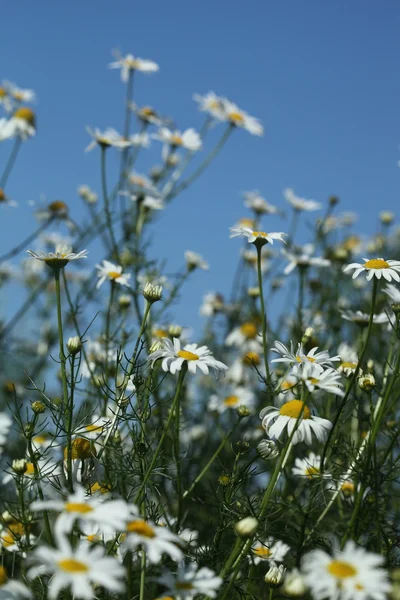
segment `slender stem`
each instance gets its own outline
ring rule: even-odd
[[[256,245],[257,253],[257,265],[258,281],[261,307],[262,327],[263,351],[265,368],[267,380],[268,384],[270,380],[270,374],[268,360],[267,332],[267,316],[265,306],[263,288],[263,284],[261,262],[262,246],[258,244]]]
[[[6,165],[3,173],[0,180],[0,189],[4,190],[5,187],[14,165],[22,142],[21,137],[16,137],[13,147]]]
[[[36,458],[35,453],[32,446],[31,435],[27,441],[27,448],[29,456],[33,466],[34,472],[34,480],[37,487],[39,499],[43,502],[45,500],[40,480],[40,473],[38,467]],[[54,545],[54,541],[49,518],[47,509],[43,513],[44,517],[45,527],[48,538],[50,544]]]
[[[70,391],[70,397],[67,410],[67,474],[68,488],[71,493],[73,493],[72,459],[72,429],[73,421],[74,401],[75,379],[74,369],[75,365],[75,357],[73,354],[71,357],[71,368]]]
[[[142,549],[141,566],[140,585],[140,589],[139,600],[145,600],[145,588],[146,566],[146,553],[143,547]]]
[[[105,215],[106,217],[107,229],[110,237],[113,254],[114,254],[116,259],[119,261],[119,255],[118,248],[115,237],[113,229],[112,220],[108,195],[107,190],[106,167],[106,155],[107,147],[101,144],[101,176],[103,196]]]
[[[62,404],[62,410],[64,418],[65,418],[68,405],[68,387],[66,369],[66,356],[64,350],[63,328],[60,283],[60,269],[55,267],[54,272],[56,287],[56,294],[57,314],[58,326],[59,348],[59,353],[61,368],[61,373],[63,393]]]

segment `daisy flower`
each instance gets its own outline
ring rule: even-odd
[[[309,392],[313,392],[316,389],[321,390],[341,396],[344,396],[343,385],[341,381],[341,375],[334,369],[329,367],[324,370],[321,370],[320,366],[310,363],[306,363],[300,366],[295,365],[292,372],[294,376],[297,376],[299,380],[303,381]]]
[[[218,293],[210,292],[204,296],[202,305],[199,310],[200,315],[208,317],[215,315],[217,313],[222,312],[225,306],[224,299],[222,295]]]
[[[0,140],[18,137],[24,140],[28,139],[36,134],[36,116],[33,110],[27,107],[21,107],[16,110],[11,118],[7,119],[0,119]]]
[[[117,49],[113,53],[117,60],[107,65],[112,69],[121,69],[121,78],[124,83],[128,81],[130,72],[137,70],[142,72],[149,73],[157,72],[159,68],[158,64],[151,60],[139,58],[131,54],[128,54],[123,57]]]
[[[155,361],[162,358],[162,368],[165,372],[169,371],[173,374],[181,370],[183,363],[186,363],[189,371],[195,375],[197,368],[205,375],[209,374],[209,369],[213,369],[218,373],[229,369],[225,364],[215,359],[207,346],[199,346],[195,343],[191,344],[186,344],[182,349],[180,340],[174,337],[172,342],[166,338],[162,338],[161,342],[163,346],[163,348],[153,353],[148,357],[153,366]]]
[[[270,561],[276,563],[282,562],[290,548],[287,544],[279,540],[274,540],[273,537],[269,537],[263,541],[258,541],[252,545],[251,552],[253,553],[249,557],[251,556],[255,564],[265,561]]]
[[[344,319],[355,323],[359,325],[364,326],[368,325],[370,317],[370,315],[359,310],[355,312],[350,310],[345,311],[341,311],[341,315]],[[373,315],[373,324],[383,324],[388,323],[389,319],[386,313],[381,313]]]
[[[248,243],[261,242],[265,244],[268,243],[273,244],[273,240],[278,240],[285,243],[284,236],[288,235],[282,232],[278,232],[268,233],[261,231],[255,231],[247,227],[233,227],[229,229],[231,233],[229,237],[231,238],[239,236],[243,236],[248,238]]]
[[[164,569],[163,574],[156,580],[161,584],[167,587],[164,593],[172,596],[177,600],[192,600],[196,595],[201,594],[208,597],[215,598],[220,587],[223,581],[221,577],[217,576],[215,572],[206,567],[199,568],[194,562],[187,566],[183,563],[178,564],[178,571],[176,575],[172,574],[170,570]]]
[[[289,263],[285,268],[283,272],[286,275],[290,274],[296,267],[300,267],[305,268],[312,266],[317,267],[326,267],[331,265],[330,261],[321,257],[313,257],[312,254],[314,250],[313,245],[306,245],[301,250],[299,254],[294,253],[289,251],[282,250],[282,254],[288,259]]]
[[[188,270],[191,271],[197,268],[204,270],[209,270],[209,265],[203,258],[200,254],[187,250],[184,254],[185,259]]]
[[[293,475],[300,477],[311,479],[320,478],[321,457],[312,452],[310,452],[306,458],[296,458],[292,470]],[[329,478],[332,476],[328,473],[324,472],[324,478]]]
[[[19,581],[15,580],[9,580],[5,568],[2,566],[0,566],[0,600],[20,600],[23,598],[32,598],[32,593],[26,585]]]
[[[338,367],[338,372],[343,374],[347,377],[354,373],[357,367],[358,363],[358,356],[356,351],[350,346],[345,342],[344,342],[339,345],[338,349],[338,353],[341,361]]]
[[[26,89],[20,88],[15,84],[9,81],[4,81],[4,85],[7,89],[8,94],[13,97],[14,100],[18,102],[29,103],[35,102],[36,98],[36,95],[34,91],[30,89]]]
[[[138,107],[134,102],[131,105],[131,110],[134,111],[139,120],[141,120],[144,124],[149,125],[153,125],[160,126],[163,121],[162,117],[159,114],[153,107],[146,105],[142,107]]]
[[[256,340],[259,334],[259,330],[256,324],[249,321],[235,328],[230,332],[225,340],[225,345],[230,346],[234,346],[241,347],[245,343],[251,340]]]
[[[150,563],[159,563],[162,559],[162,554],[168,554],[172,560],[179,562],[183,556],[182,552],[178,546],[180,541],[179,537],[171,532],[165,526],[158,526],[137,517],[127,523],[125,530],[120,539],[123,550],[129,550],[134,551],[137,547],[142,546],[146,551],[146,555]]]
[[[332,427],[332,423],[329,420],[314,416],[306,405],[301,400],[296,399],[286,402],[278,409],[273,406],[268,406],[261,411],[259,416],[262,420],[262,425],[268,436],[272,438],[279,439],[286,427],[289,436],[290,436],[297,422],[298,424],[297,429],[292,439],[293,445],[303,441],[310,446],[312,442],[312,432],[314,433],[318,441],[322,442],[326,440],[329,431]],[[302,414],[301,418],[299,419],[300,414]]]
[[[67,246],[56,246],[55,252],[46,253],[41,251],[35,252],[27,249],[27,253],[32,257],[38,260],[45,262],[47,266],[57,269],[63,268],[71,261],[83,258],[87,258],[87,250],[84,250],[78,253],[71,252],[71,248]]]
[[[393,284],[387,284],[385,288],[382,291],[388,296],[392,303],[399,304],[400,302],[400,290]]]
[[[197,151],[202,147],[202,142],[199,134],[192,128],[187,129],[183,132],[178,130],[172,131],[166,127],[162,127],[157,134],[153,134],[153,138],[160,141],[173,148],[181,147],[189,150],[193,152]]]
[[[278,341],[274,341],[274,347],[271,351],[282,355],[282,358],[273,359],[270,363],[285,363],[288,365],[298,365],[310,363],[321,368],[325,366],[333,367],[332,363],[340,360],[339,356],[330,357],[327,350],[317,352],[318,347],[313,347],[306,355],[303,348],[303,344],[299,343],[296,352],[294,354],[292,341],[290,341],[290,350],[282,343]]]
[[[60,533],[70,533],[77,521],[80,526],[87,523],[96,524],[102,532],[107,533],[123,530],[129,518],[129,511],[128,506],[124,500],[107,500],[107,496],[87,496],[86,491],[83,487],[76,485],[74,494],[68,496],[66,499],[37,501],[33,502],[29,508],[33,511],[54,510],[62,513],[58,516],[57,523],[57,528]]]
[[[208,403],[208,410],[217,412],[221,414],[230,409],[235,409],[239,406],[245,406],[253,409],[255,397],[253,392],[241,386],[237,386],[228,391],[232,392],[225,395],[212,394]]]
[[[256,215],[269,214],[278,214],[278,209],[274,206],[268,203],[260,194],[259,190],[254,190],[252,191],[247,191],[243,193],[244,199],[245,197],[244,205],[251,210],[253,210]]]
[[[355,541],[349,540],[343,550],[335,549],[332,556],[320,549],[314,550],[306,554],[302,559],[301,570],[307,585],[310,589],[313,597],[318,600],[385,600],[391,588],[387,571],[382,568],[384,561],[382,556],[367,551],[363,548],[356,546]]]
[[[97,290],[106,280],[114,282],[122,286],[130,287],[130,282],[131,274],[123,274],[123,267],[119,265],[116,265],[104,259],[102,265],[96,265],[97,275],[99,279],[96,285]]]
[[[286,201],[290,203],[293,208],[298,211],[312,211],[321,209],[322,207],[321,203],[296,196],[292,188],[286,188],[283,192],[284,197]]]
[[[85,152],[90,152],[97,144],[103,148],[107,148],[111,146],[121,150],[126,148],[132,145],[132,141],[128,140],[119,134],[115,129],[111,128],[107,128],[106,130],[102,131],[96,127],[94,130],[87,126],[87,132],[91,135],[93,139],[85,149]]]
[[[223,120],[229,121],[232,126],[244,129],[253,135],[262,136],[264,132],[264,128],[259,120],[251,116],[246,112],[242,110],[235,104],[224,98],[222,101],[223,110],[222,115]]]
[[[352,263],[346,266],[343,270],[345,272],[349,271],[353,269],[354,271],[352,278],[353,279],[357,278],[363,271],[367,271],[366,280],[370,281],[374,276],[378,279],[385,278],[389,283],[393,279],[398,282],[400,282],[400,261],[394,260],[386,260],[382,258],[377,258],[373,259],[363,258],[364,263]]]
[[[218,96],[212,91],[211,91],[203,96],[198,94],[193,94],[193,100],[198,103],[198,107],[200,111],[208,113],[211,116],[218,119],[223,120],[224,115],[223,112],[223,98]]]
[[[112,593],[121,593],[124,589],[123,581],[126,576],[124,567],[114,558],[110,556],[105,556],[105,549],[99,545],[90,545],[87,541],[79,542],[76,549],[72,548],[67,538],[62,535],[56,536],[57,548],[41,546],[32,552],[31,559],[36,564],[29,569],[27,573],[28,577],[33,579],[44,574],[53,575],[48,583],[48,593],[50,600],[57,600],[62,589],[71,588],[73,597],[89,600],[97,596],[92,584],[99,586]]]

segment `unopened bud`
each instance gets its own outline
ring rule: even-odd
[[[124,295],[119,296],[118,301],[119,307],[122,309],[120,310],[125,310],[130,307],[132,300],[130,296],[126,294],[122,294]]]
[[[243,418],[249,416],[251,413],[248,407],[244,406],[245,405],[241,405],[237,407],[236,412],[239,417],[239,418]]]
[[[400,314],[400,303],[395,303],[391,304],[392,311],[394,312],[396,316],[399,316]]]
[[[149,354],[151,354],[161,349],[162,349],[163,345],[161,341],[162,340],[157,340],[150,346],[149,350]]]
[[[358,384],[361,389],[365,391],[371,391],[375,386],[375,378],[372,373],[368,373],[358,378]]]
[[[27,461],[24,459],[14,459],[12,463],[12,468],[16,473],[21,475],[25,473],[27,469]]]
[[[394,213],[390,211],[382,211],[379,213],[379,217],[382,224],[389,225],[394,221],[395,217]]]
[[[40,401],[35,401],[31,403],[31,407],[32,411],[36,414],[41,414],[45,412],[46,411],[46,407],[44,403]]]
[[[279,450],[277,448],[276,443],[272,440],[264,439],[259,442],[257,446],[257,451],[261,457],[265,460],[272,460],[276,458],[279,454]]]
[[[250,445],[247,441],[243,440],[239,440],[235,444],[237,452],[243,454],[249,451]]]
[[[180,338],[180,337],[182,333],[183,329],[181,326],[177,325],[170,325],[168,329],[168,333],[171,337]]]
[[[307,588],[304,579],[300,573],[299,569],[294,568],[290,572],[286,573],[283,584],[281,590],[284,595],[290,598],[302,598],[307,592]]]
[[[145,285],[142,293],[144,297],[149,303],[153,303],[158,301],[161,300],[162,296],[162,289],[163,289],[161,285],[155,285],[149,282],[145,284]]]
[[[29,436],[34,432],[34,428],[33,423],[29,422],[27,422],[25,426],[24,431],[27,436]]]
[[[249,538],[253,537],[257,530],[258,526],[258,520],[254,517],[250,516],[246,517],[235,523],[234,527],[236,532],[240,537]]]
[[[248,289],[248,296],[252,298],[255,298],[259,296],[260,294],[260,292],[259,287],[251,287],[249,288]]]
[[[329,199],[329,203],[332,207],[333,206],[337,205],[340,201],[340,199],[338,197],[333,195]]]
[[[73,356],[77,354],[81,351],[82,347],[82,342],[80,337],[79,336],[69,337],[67,344],[67,348],[70,354]]]
[[[286,572],[286,568],[282,565],[272,565],[269,570],[266,574],[264,579],[268,586],[274,588],[281,586]]]
[[[311,340],[314,333],[314,329],[311,327],[307,327],[301,340],[302,343],[305,344],[309,342]]]

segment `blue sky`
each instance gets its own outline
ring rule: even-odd
[[[167,272],[174,272],[183,262],[183,251],[189,249],[200,252],[211,264],[210,273],[195,272],[176,311],[176,319],[187,325],[198,325],[198,308],[204,291],[220,289],[227,292],[241,244],[228,238],[228,228],[246,212],[241,203],[240,191],[257,188],[271,203],[283,207],[282,189],[292,186],[299,195],[324,201],[334,193],[341,198],[340,210],[360,212],[360,230],[374,232],[379,209],[397,210],[399,191],[399,115],[400,81],[398,76],[400,4],[393,0],[382,3],[365,0],[323,2],[319,0],[270,2],[265,0],[247,2],[220,0],[152,2],[86,0],[82,2],[3,3],[2,10],[3,28],[0,45],[3,77],[37,91],[38,134],[25,144],[6,191],[20,206],[2,212],[1,254],[35,227],[29,200],[39,201],[42,193],[50,200],[62,199],[70,205],[72,215],[78,222],[85,213],[75,189],[84,182],[100,192],[99,153],[83,154],[89,139],[84,126],[114,127],[122,131],[124,88],[117,71],[108,70],[112,47],[157,61],[161,67],[159,73],[149,76],[137,74],[135,96],[139,104],[150,104],[174,118],[181,128],[201,126],[202,120],[191,95],[212,90],[233,100],[265,124],[265,136],[260,139],[239,130],[206,174],[159,218],[154,228],[154,252],[168,258]],[[143,170],[160,159],[158,142],[136,166]],[[266,230],[286,230],[288,225],[274,216],[266,226]],[[9,142],[0,146],[0,162],[4,164],[10,150]],[[94,263],[103,257],[91,255]]]

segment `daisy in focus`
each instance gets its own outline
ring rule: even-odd
[[[50,600],[56,600],[63,589],[70,588],[74,597],[89,600],[96,597],[96,593],[91,584],[104,587],[108,592],[117,593],[124,591],[123,580],[126,576],[124,567],[113,557],[105,556],[105,549],[98,545],[91,545],[86,542],[80,542],[76,549],[72,548],[66,537],[60,534],[57,538],[57,548],[42,546],[38,547],[31,555],[32,562],[36,564],[29,569],[27,575],[31,579],[47,574],[52,576],[48,583],[48,593]]]
[[[220,361],[216,360],[207,346],[199,346],[195,343],[191,344],[186,344],[182,349],[180,340],[174,337],[172,342],[166,338],[162,338],[161,341],[163,348],[154,352],[148,357],[153,367],[155,361],[162,358],[162,368],[165,372],[170,371],[172,375],[181,370],[184,363],[186,363],[188,369],[192,374],[196,373],[197,368],[205,375],[209,374],[209,369],[215,370],[217,373],[223,372],[229,368]]]
[[[301,568],[302,573],[313,597],[317,599],[342,600],[386,600],[390,585],[387,571],[382,568],[384,561],[383,557],[357,546],[351,539],[346,544],[343,551],[335,549],[332,556],[323,550],[319,549],[311,551],[303,557]]]
[[[117,49],[113,53],[117,60],[107,65],[112,69],[121,69],[121,80],[125,83],[128,81],[130,73],[136,70],[146,73],[158,72],[159,68],[158,64],[151,60],[139,58],[131,54],[124,55],[123,57]]]
[[[275,439],[280,439],[286,427],[289,437],[297,423],[297,428],[292,439],[293,446],[301,441],[311,446],[313,432],[319,442],[324,442],[333,424],[329,420],[314,416],[306,405],[301,400],[295,399],[284,403],[279,409],[272,406],[268,406],[261,411],[259,416],[262,420],[262,425],[268,436]]]
[[[116,265],[104,259],[102,265],[96,265],[97,275],[99,279],[96,285],[97,290],[107,280],[118,284],[122,286],[130,287],[131,274],[123,273],[123,267],[119,265]]]
[[[368,282],[375,276],[378,280],[383,278],[390,282],[394,279],[396,282],[400,282],[400,261],[394,260],[386,260],[382,258],[377,258],[373,259],[363,258],[364,263],[352,263],[346,266],[342,271],[347,272],[353,269],[352,279],[357,278],[361,273],[365,271],[367,272],[366,278]]]
[[[322,371],[320,367],[311,363],[306,363],[301,366],[294,366],[292,373],[294,376],[298,377],[299,381],[303,381],[309,392],[313,392],[315,390],[321,390],[341,396],[346,395],[343,389],[343,384],[341,381],[341,375],[334,369],[329,367]]]
[[[261,231],[255,231],[247,227],[231,227],[230,230],[230,238],[241,236],[247,237],[249,243],[255,243],[255,242],[264,244],[268,243],[273,244],[273,240],[278,240],[285,243],[284,236],[288,235],[282,232],[276,232],[268,233]]]
[[[333,363],[340,360],[339,356],[330,357],[327,350],[317,352],[318,347],[313,347],[306,355],[303,348],[303,344],[299,343],[297,347],[296,353],[294,353],[292,340],[290,343],[290,348],[288,348],[282,343],[278,341],[274,341],[274,346],[270,351],[281,354],[281,358],[272,359],[271,363],[285,363],[288,365],[303,365],[310,363],[321,370],[324,367],[333,367]]]
[[[41,261],[45,262],[47,266],[57,269],[63,268],[71,261],[83,258],[87,258],[87,250],[84,250],[78,253],[71,252],[71,248],[67,246],[57,246],[54,252],[47,253],[43,252],[35,252],[27,249],[27,252],[31,257]]]
[[[269,537],[263,541],[257,541],[251,548],[252,555],[251,556],[255,564],[265,561],[270,561],[274,563],[282,562],[290,548],[287,544],[279,540],[274,540],[273,537]]]
[[[162,575],[156,580],[161,584],[166,586],[165,594],[172,596],[177,600],[192,600],[196,595],[201,594],[211,598],[215,598],[218,590],[224,580],[221,577],[217,576],[215,572],[206,567],[199,568],[194,562],[186,566],[183,562],[178,565],[178,571],[176,575],[173,575],[170,570],[165,569]]]

